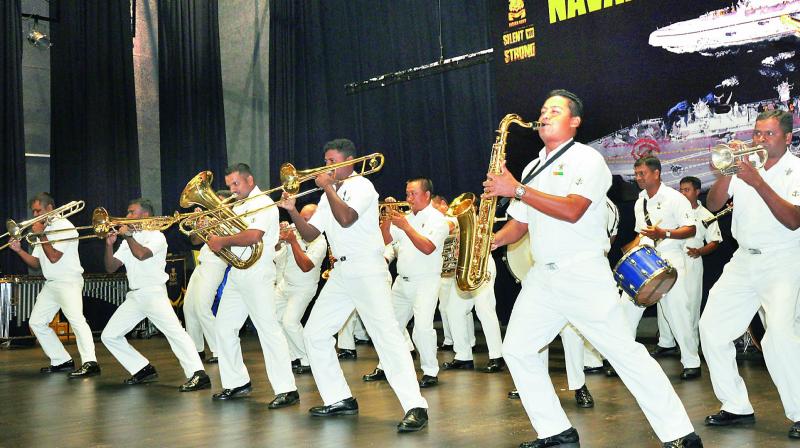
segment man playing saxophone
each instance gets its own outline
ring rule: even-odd
[[[579,438],[559,402],[540,351],[547,346],[566,324],[570,323],[609,360],[634,396],[665,447],[700,447],[702,443],[696,434],[681,402],[663,371],[642,345],[635,342],[626,325],[626,319],[605,253],[609,247],[606,225],[607,215],[604,196],[611,185],[611,174],[602,156],[592,148],[573,141],[582,120],[582,103],[576,95],[564,90],[551,91],[541,109],[539,135],[545,146],[523,172],[525,183],[518,182],[503,165],[499,174],[489,174],[484,186],[484,196],[514,197],[508,212],[512,218],[494,237],[493,248],[517,241],[529,231],[532,253],[536,254],[536,262],[525,279],[510,318],[503,347],[503,354],[518,390],[524,407],[539,438],[520,447],[544,447],[578,442]]]

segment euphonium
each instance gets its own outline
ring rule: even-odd
[[[240,216],[236,215],[227,201],[221,201],[210,186],[214,175],[209,171],[203,171],[196,175],[185,187],[180,197],[180,206],[186,208],[195,205],[206,208],[207,211],[194,214],[190,213],[188,218],[182,219],[179,225],[181,232],[188,236],[195,235],[207,244],[211,236],[228,236],[236,234],[247,229],[247,225]],[[249,258],[243,259],[229,248],[224,248],[216,254],[234,267],[240,269],[247,269],[258,261],[263,251],[263,241],[259,241],[251,247]]]
[[[474,291],[490,279],[488,269],[497,199],[496,197],[482,200],[476,217],[475,208],[476,196],[472,193],[464,193],[452,201],[446,215],[457,217],[459,227],[459,239],[458,262],[456,270],[456,280],[458,288],[463,291]],[[501,121],[497,131],[498,135],[492,147],[488,174],[499,174],[505,159],[505,151],[509,126],[513,124],[532,129],[538,128],[538,122],[525,122],[517,114],[508,114]]]

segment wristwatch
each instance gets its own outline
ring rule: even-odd
[[[514,193],[514,199],[519,200],[521,200],[527,190],[523,184],[520,184],[515,188]]]
[[[671,237],[671,232],[670,230],[666,230],[665,233],[665,238],[670,239]]]

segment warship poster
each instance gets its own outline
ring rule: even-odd
[[[585,102],[585,112],[578,138],[603,154],[613,174],[625,182],[633,181],[633,161],[645,154],[653,154],[663,161],[662,180],[676,189],[682,176],[698,176],[707,190],[715,178],[709,161],[712,147],[735,140],[750,141],[756,116],[762,111],[777,108],[795,113],[795,135],[791,151],[800,152],[800,86],[797,72],[800,55],[800,0],[680,1],[642,0],[563,0],[531,1],[499,1],[493,15],[495,52],[503,56],[494,58],[499,117],[512,112],[534,121],[549,89],[565,88],[576,92]],[[509,166],[513,171],[521,168],[542,145],[538,138],[521,132],[515,148],[509,149]]]

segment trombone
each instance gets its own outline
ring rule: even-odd
[[[85,202],[81,200],[77,201],[72,201],[57,208],[28,220],[18,223],[9,218],[6,222],[7,233],[0,235],[0,239],[7,237],[11,240],[20,240],[26,237],[25,231],[31,227],[35,223],[44,221],[45,227],[55,220],[69,217],[81,211],[85,206]],[[0,246],[1,251],[10,245],[10,241]]]
[[[757,169],[762,168],[766,162],[768,157],[768,151],[761,145],[748,145],[743,142],[734,140],[729,143],[724,143],[714,146],[711,150],[711,164],[724,175],[728,176],[736,174],[738,170],[736,163],[741,160],[749,162]]]

